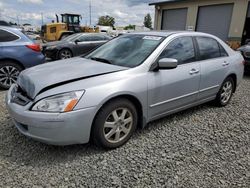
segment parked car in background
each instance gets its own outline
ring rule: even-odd
[[[36,44],[18,29],[17,28],[0,26],[0,88],[7,89],[14,83],[15,83],[20,72],[26,68],[41,64],[45,62],[45,56],[41,53],[40,46]]]
[[[35,33],[30,31],[26,31],[25,33],[30,39],[35,40],[40,40],[41,39],[40,35],[39,35]]]
[[[46,56],[47,57],[53,59],[51,60],[65,59],[80,55],[85,54],[110,40],[112,38],[108,36],[103,34],[87,33],[76,33],[65,38],[60,41],[53,42],[49,42],[45,44],[42,46],[43,50],[43,52]]]
[[[106,43],[86,56],[54,62],[28,69],[19,76],[17,84],[12,86],[7,95],[6,99],[7,107],[18,130],[24,135],[49,144],[62,145],[85,143],[92,139],[97,145],[107,148],[116,148],[127,142],[137,127],[143,127],[149,122],[170,114],[210,101],[219,106],[226,106],[243,78],[243,58],[241,54],[234,51],[218,38],[207,34],[192,32],[149,32],[125,34]]]
[[[240,51],[242,54],[245,60],[245,71],[248,71],[249,73],[250,69],[250,41],[249,43],[239,48],[238,51]]]

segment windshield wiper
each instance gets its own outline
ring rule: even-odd
[[[94,57],[92,57],[91,60],[93,60],[105,63],[110,64],[112,64],[112,61],[102,58]]]

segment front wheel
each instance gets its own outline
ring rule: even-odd
[[[230,77],[228,77],[223,83],[219,91],[215,100],[216,101],[214,101],[217,106],[222,106],[222,107],[227,105],[230,101],[232,97],[233,93],[233,91],[235,84],[232,78]]]
[[[73,57],[72,52],[68,49],[64,49],[60,50],[60,51],[58,55],[58,59],[67,59]]]
[[[129,100],[125,99],[116,99],[103,106],[96,116],[93,126],[92,133],[92,139],[96,145],[106,148],[111,149],[116,148],[126,143],[132,135],[136,127],[138,122],[138,118],[137,111],[135,107]]]

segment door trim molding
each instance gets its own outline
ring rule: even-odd
[[[182,98],[188,97],[199,93],[199,91],[195,92],[193,92],[188,94],[177,97],[164,101],[150,105],[150,108],[157,107],[155,106],[163,105],[163,104],[178,100]]]
[[[200,90],[196,92],[194,92],[184,95],[177,97],[164,101],[150,105],[150,109],[151,108],[165,104],[171,102],[187,97],[203,92],[214,89],[219,87],[221,85],[217,85],[210,87]]]
[[[203,92],[213,89],[217,88],[221,85],[216,85],[211,87],[210,87],[200,90],[199,91],[199,92]]]

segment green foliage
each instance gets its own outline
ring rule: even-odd
[[[152,29],[152,19],[150,14],[148,13],[144,18],[144,26],[150,29]]]
[[[104,16],[99,17],[98,21],[98,25],[107,26],[115,27],[114,26],[115,22],[115,18],[108,15]]]
[[[133,25],[129,24],[129,25],[124,27],[124,30],[135,30],[135,25]]]

